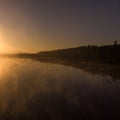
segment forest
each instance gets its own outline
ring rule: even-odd
[[[120,67],[120,45],[118,44],[113,44],[115,45],[111,45],[95,46],[96,45],[90,46],[82,46],[74,48],[62,49],[50,51],[44,51],[36,53],[23,53],[8,55],[4,55],[8,57],[23,58],[35,60],[42,62],[47,62],[60,64],[68,66],[71,66],[77,68],[82,69],[88,72],[91,72],[95,74],[111,75],[114,79],[120,78],[120,73],[119,75]]]
[[[116,45],[112,45],[96,46],[84,46],[73,48],[64,49],[49,51],[39,52],[35,54],[30,54],[27,56],[32,57],[33,57],[37,59],[41,59],[42,58],[58,60],[72,61],[76,61],[93,62],[97,63],[112,64],[120,64],[120,45],[114,44]]]

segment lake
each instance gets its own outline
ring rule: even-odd
[[[81,69],[78,69],[74,67],[57,64],[48,62],[42,62],[34,60],[27,59],[9,58],[0,58],[0,120],[88,120],[92,119],[99,120],[106,120],[111,119],[115,120],[120,119],[120,78],[114,81],[111,75],[94,74],[91,72],[87,72]]]

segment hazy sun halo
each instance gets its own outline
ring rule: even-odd
[[[18,48],[17,50],[16,48],[12,46],[7,43],[6,43],[4,35],[2,31],[0,29],[0,54],[3,53],[11,53],[18,52]]]
[[[4,53],[8,52],[8,46],[6,45],[0,41],[0,53]]]
[[[4,53],[7,52],[7,45],[6,47],[5,43],[2,42],[2,38],[3,40],[1,29],[0,32],[0,53]]]
[[[12,53],[17,51],[18,50],[13,47],[5,43],[0,40],[0,53]]]

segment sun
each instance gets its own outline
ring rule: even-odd
[[[2,53],[6,52],[5,48],[6,48],[5,44],[2,42],[3,36],[2,37],[2,32],[0,30],[0,53]]]
[[[0,42],[0,53],[9,53],[13,51],[13,48],[10,46],[2,42]]]
[[[0,54],[11,53],[16,53],[20,51],[20,49],[18,49],[15,47],[13,47],[13,46],[6,43],[0,41]]]
[[[13,47],[9,45],[4,42],[3,43],[0,39],[0,54],[5,53],[10,53],[14,51],[14,48]]]
[[[8,43],[7,41],[9,40],[5,38],[7,38],[7,34],[6,36],[3,31],[0,30],[0,54],[11,53],[16,53],[22,50],[18,49],[20,48],[16,48],[13,44],[12,46],[12,43]]]
[[[7,51],[7,46],[3,43],[0,41],[0,53],[6,53]]]
[[[12,53],[17,50],[12,46],[6,43],[4,39],[3,38],[3,33],[2,35],[0,31],[0,54],[8,53]]]

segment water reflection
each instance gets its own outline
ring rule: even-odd
[[[105,76],[110,75],[113,79],[113,81],[115,81],[119,79],[120,79],[120,66],[112,64],[113,65],[107,64],[106,64],[91,62],[73,61],[57,60],[52,59],[48,58],[35,58],[33,59],[41,62],[49,62],[57,64],[65,65],[66,66],[70,66],[76,68],[81,69],[85,71],[93,74],[97,74]]]
[[[9,119],[14,120],[18,119],[23,120],[31,120],[35,119],[41,120],[39,119],[46,120],[77,120],[102,119],[100,120],[107,119],[114,119],[116,120],[120,118],[119,112],[120,104],[120,81],[113,82],[112,77],[108,75],[108,76],[95,75],[86,72],[82,70],[71,67],[49,63],[40,62],[24,59],[0,59],[0,120]]]

